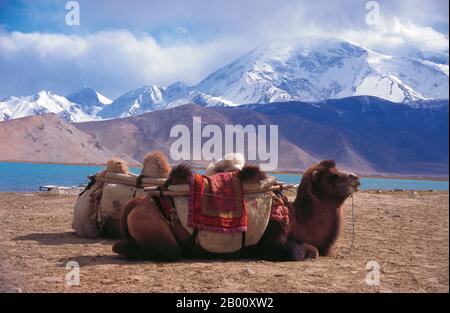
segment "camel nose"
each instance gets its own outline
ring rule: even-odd
[[[353,173],[349,173],[349,177],[355,181],[355,184],[356,182],[359,187],[360,183],[361,185],[359,177],[355,174]]]
[[[357,186],[361,185],[360,181],[359,180],[359,176],[354,173],[348,173],[348,177],[349,177],[357,184],[359,185]]]

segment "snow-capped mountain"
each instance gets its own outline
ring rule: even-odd
[[[47,113],[52,113],[56,114],[69,122],[79,122],[100,119],[95,115],[103,108],[113,102],[103,95],[88,87],[84,87],[66,97],[58,95],[53,92],[43,90],[35,95],[18,97],[13,96],[0,101],[0,121],[18,118],[33,115],[39,115]]]
[[[139,115],[143,113],[165,108],[165,102],[163,98],[162,89],[156,86],[146,86],[132,90],[119,97],[111,104],[107,106],[97,114],[103,118],[115,118]]]
[[[216,97],[209,95],[194,89],[191,89],[187,95],[183,98],[175,99],[167,103],[166,107],[167,109],[171,108],[188,103],[192,103],[200,105],[206,107],[214,107],[235,106],[239,105],[233,102],[218,96]]]
[[[85,86],[78,91],[71,94],[65,97],[72,103],[76,103],[81,110],[87,114],[95,116],[98,112],[106,106],[112,103],[112,100],[103,95],[91,88]]]
[[[71,102],[65,97],[57,95],[50,91],[44,90],[35,95],[19,97],[10,97],[0,101],[0,121],[18,118],[33,115],[39,115],[47,113],[54,113],[69,122],[87,121],[93,119],[92,117],[81,110],[76,104]]]
[[[421,99],[448,98],[448,65],[438,64],[431,61],[417,58],[405,58],[383,55],[349,42],[337,39],[320,39],[310,37],[292,40],[285,40],[263,44],[224,67],[212,73],[193,88],[213,96],[219,96],[235,103],[265,103],[290,100],[313,101],[359,95],[370,95],[396,102]]]
[[[391,56],[379,53],[350,42],[338,39],[305,37],[286,40],[281,40],[263,44],[209,75],[195,86],[188,86],[178,81],[168,87],[146,86],[132,90],[112,101],[89,87],[85,87],[66,98],[44,90],[37,95],[25,97],[11,97],[0,101],[0,121],[30,115],[50,112],[58,114],[68,121],[80,121],[126,117],[174,107],[188,103],[192,103],[207,107],[230,106],[253,103],[263,104],[296,100],[309,102],[363,95],[374,96],[391,101],[416,106],[417,100],[448,99],[449,87],[449,76],[448,53],[416,53],[405,56]]]
[[[216,97],[203,93],[185,85],[181,82],[177,82],[167,87],[150,86],[146,86],[136,89],[130,91],[121,96],[111,104],[103,108],[98,114],[98,116],[107,119],[134,116],[157,110],[170,108],[189,103],[193,103],[207,107],[226,106],[234,106],[236,104],[221,97]]]

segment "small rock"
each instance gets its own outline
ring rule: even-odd
[[[61,191],[59,187],[55,187],[46,192],[50,195],[57,195],[61,194]]]
[[[130,279],[134,282],[140,282],[144,281],[143,277],[141,276],[131,276]]]
[[[252,269],[248,268],[247,268],[243,270],[243,273],[249,275],[254,275],[255,273]]]
[[[400,218],[402,216],[395,214],[397,215],[393,215],[394,218]]]
[[[411,191],[413,192],[411,193],[413,196],[417,196],[419,194],[415,191]]]
[[[18,288],[14,288],[14,292],[19,293],[23,293],[23,291],[21,287],[16,287]]]

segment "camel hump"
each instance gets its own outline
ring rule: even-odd
[[[144,156],[144,160],[143,165],[141,172],[141,176],[145,177],[154,178],[168,178],[171,168],[168,161],[166,156],[162,152],[158,151],[153,151],[148,153]]]
[[[227,172],[237,170],[242,170],[245,164],[245,156],[241,153],[227,153],[224,157],[220,159],[215,162],[211,162],[206,169],[205,174],[209,176],[219,173]]]

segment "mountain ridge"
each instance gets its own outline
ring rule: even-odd
[[[114,151],[126,152],[140,161],[145,151],[157,149],[169,155],[169,148],[175,139],[168,136],[173,125],[185,125],[192,130],[192,116],[200,116],[203,124],[216,124],[223,130],[224,125],[279,125],[279,171],[295,171],[302,170],[321,159],[335,159],[341,167],[369,175],[399,175],[448,176],[448,104],[432,108],[417,108],[402,106],[379,98],[362,96],[334,100],[328,100],[321,103],[287,102],[269,104],[255,108],[243,107],[231,107],[209,108],[193,104],[185,105],[162,111],[149,112],[139,116],[113,120],[78,123],[74,125]]]
[[[45,114],[0,122],[0,153],[3,161],[21,161],[68,163],[101,163],[114,155],[124,157],[134,163],[140,162],[147,151],[162,150],[174,164],[178,162],[171,159],[169,148],[176,138],[169,137],[173,125],[184,125],[192,130],[193,116],[201,117],[203,126],[212,124],[219,126],[223,134],[225,125],[278,126],[278,171],[300,171],[323,159],[335,159],[341,168],[365,175],[384,175],[448,177],[448,112],[448,101],[433,101],[432,108],[403,106],[375,97],[359,96],[311,103],[294,101],[268,104],[263,106],[253,105],[237,107],[206,107],[190,104],[119,119],[101,120],[69,124],[55,114]],[[202,160],[192,162],[198,166],[206,166],[210,161]],[[249,143],[246,137],[244,143]]]
[[[150,85],[137,88],[129,91],[112,101],[87,86],[78,91],[65,97],[59,96],[49,91],[41,91],[37,96],[46,93],[46,105],[36,103],[36,96],[20,97],[11,97],[0,101],[0,120],[45,113],[56,113],[70,122],[127,117],[157,110],[168,109],[188,103],[194,103],[207,107],[237,106],[252,103],[263,105],[275,102],[298,101],[313,102],[361,95],[376,96],[390,101],[409,105],[432,99],[448,99],[448,88],[449,68],[448,64],[438,64],[419,54],[408,57],[391,56],[379,53],[350,42],[335,38],[326,38],[305,37],[286,40],[280,40],[264,43],[208,75],[196,85],[190,86],[177,82],[165,87]]]

